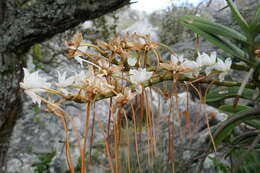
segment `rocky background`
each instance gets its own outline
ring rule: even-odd
[[[228,25],[236,25],[233,21],[229,10],[217,11],[226,5],[221,1],[213,1],[210,5],[204,3],[197,7],[192,7],[188,6],[159,11],[149,14],[125,8],[106,16],[92,21],[88,21],[77,27],[62,34],[57,35],[52,39],[42,44],[38,44],[33,47],[28,55],[27,67],[32,71],[40,69],[42,75],[48,76],[51,81],[58,76],[56,70],[62,71],[66,71],[70,74],[78,70],[81,67],[73,60],[69,60],[66,56],[65,40],[70,40],[75,33],[83,32],[85,40],[92,42],[97,39],[108,41],[118,33],[122,34],[135,32],[143,34],[150,34],[153,40],[162,42],[171,46],[176,52],[188,55],[194,52],[194,34],[184,29],[179,22],[180,17],[187,14],[199,14],[223,24]],[[66,173],[64,133],[61,122],[53,115],[47,112],[44,106],[40,108],[32,102],[26,95],[24,99],[25,102],[23,115],[17,123],[11,141],[11,148],[9,152],[8,173],[45,173],[49,172],[58,173]],[[199,100],[190,96],[185,92],[179,93],[180,109],[184,111],[186,99],[189,99],[191,115],[191,124],[199,119],[198,133],[187,135],[183,140],[177,134],[175,137],[176,162],[178,166],[178,172],[194,172],[197,165],[197,158],[201,150],[206,147],[206,143],[208,130],[205,124],[205,117],[201,112]],[[167,128],[168,100],[163,98],[154,91],[152,92],[153,100],[152,105],[159,105],[158,97],[161,97],[161,117],[157,134],[160,140],[158,144],[158,155],[155,161],[155,166],[153,170],[149,170],[145,165],[142,165],[144,172],[167,172],[167,167],[163,164],[167,159]],[[103,137],[99,128],[95,127],[94,137],[93,162],[89,172],[97,173],[108,172],[105,166],[107,161],[103,150],[105,145],[99,145]],[[73,118],[83,135],[85,105],[76,104],[71,102],[65,104],[64,108]],[[254,9],[259,0],[241,0],[237,2],[239,7],[243,12],[244,16],[249,17],[254,13]],[[219,122],[227,118],[225,114],[219,112],[213,107],[206,105],[205,108],[208,113],[215,116],[210,117],[210,125],[213,127]],[[108,111],[107,100],[97,102],[97,113],[101,120],[106,124],[108,118],[107,115]],[[76,137],[70,129],[70,138],[72,149],[75,166],[79,157],[79,152],[76,146]],[[201,38],[200,50],[208,53],[217,49]],[[212,160],[207,158],[204,164],[204,172],[208,173],[215,172],[213,166]],[[221,150],[220,152],[210,157],[221,157]],[[218,51],[219,56],[226,56],[222,51]],[[145,157],[145,146],[140,146],[144,148],[144,154],[140,157]],[[192,144],[188,143],[190,138],[192,138]],[[164,57],[170,56],[165,52]],[[238,79],[235,74],[231,77]],[[174,121],[179,124],[177,117]],[[93,123],[97,127],[97,120]],[[178,134],[178,128],[175,133]]]

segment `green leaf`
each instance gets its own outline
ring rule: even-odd
[[[236,6],[235,5],[232,0],[226,0],[226,1],[229,6],[231,10],[233,15],[237,21],[241,28],[245,33],[248,33],[249,29],[248,23],[246,21],[240,13]]]
[[[247,145],[252,143],[255,138],[259,133],[260,135],[260,131],[258,130],[254,131],[245,132],[240,135],[236,137],[232,140],[232,144],[236,145],[239,144],[247,144]]]
[[[238,85],[233,87],[219,87],[210,91],[207,95],[206,97],[206,101],[209,102],[213,102],[222,100],[228,98],[232,98],[237,96],[237,93],[239,89]],[[255,90],[253,89],[245,88],[241,96],[243,98],[251,100],[254,94],[255,94]],[[258,96],[256,100],[256,101],[260,102],[260,96]]]
[[[260,34],[260,23],[254,23],[254,25],[251,25],[250,28],[251,33],[254,38],[259,34]]]
[[[216,147],[218,147],[222,142],[225,138],[229,136],[233,129],[242,123],[247,121],[260,118],[260,108],[254,108],[256,109],[252,109],[244,111],[243,111],[235,115],[221,123],[213,132],[213,136]]]
[[[234,51],[238,54],[240,54],[240,56],[236,56],[236,57],[245,62],[250,62],[246,59],[244,58],[249,56],[248,55],[248,54],[242,50],[234,44],[230,42],[229,41],[216,36],[216,37],[224,43],[226,44]]]
[[[247,63],[249,63],[247,59],[243,58],[245,57],[245,53],[243,51],[233,44],[229,42],[225,41],[217,36],[214,35],[203,31],[197,27],[191,24],[187,23],[184,21],[183,20],[182,24],[193,31],[197,33],[206,39],[213,44],[222,49],[226,52]]]
[[[260,129],[260,119],[256,119],[252,120],[249,120],[245,122],[246,124],[251,126],[257,129]]]
[[[231,114],[235,114],[240,112],[243,111],[247,110],[252,109],[252,107],[240,105],[238,105],[235,107],[231,104],[225,104],[227,105],[223,105],[218,108],[219,110],[225,113]]]
[[[218,108],[221,111],[230,115],[231,116],[232,116],[237,113],[248,110],[253,109],[254,108],[249,106],[237,105],[234,109],[234,106],[230,104],[225,104],[227,105],[223,105]],[[243,123],[247,123],[246,124],[251,126],[257,129],[260,129],[260,120],[256,119],[254,120],[249,120]]]
[[[259,23],[260,15],[260,4],[258,4],[256,11],[256,13],[253,19],[252,19],[250,23],[250,27],[255,25]]]
[[[38,58],[36,59],[42,60],[43,58],[42,50],[41,49],[41,45],[39,44],[35,44],[33,48],[34,55]]]
[[[225,104],[227,105],[223,105],[218,108],[221,111],[228,114],[228,115],[232,116],[237,113],[241,113],[240,112],[252,109],[254,108],[249,106],[237,105],[234,109],[234,106],[230,104]],[[260,120],[256,119],[254,120],[250,120],[243,122],[246,123],[248,125],[253,127],[257,129],[260,129]]]
[[[213,161],[213,166],[214,164],[215,169],[217,172],[217,173],[221,172],[222,173],[228,173],[229,171],[229,165],[226,164],[221,162],[222,161],[218,161],[216,158],[208,156],[209,159]]]
[[[214,35],[219,35],[223,36],[227,38],[230,38],[245,42],[247,41],[247,39],[244,35],[233,29],[225,26],[221,24],[216,23],[205,19],[197,16],[186,16],[182,17],[182,21],[183,20],[191,22],[189,23],[197,27],[203,31],[206,32],[210,33]]]

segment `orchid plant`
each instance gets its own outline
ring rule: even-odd
[[[75,129],[81,156],[81,173],[87,173],[87,159],[85,154],[87,151],[87,142],[89,139],[92,146],[92,136],[89,136],[90,126],[90,117],[91,111],[94,112],[94,119],[101,121],[95,113],[95,102],[103,99],[110,98],[107,128],[99,121],[99,127],[102,131],[104,138],[106,153],[111,172],[119,173],[121,160],[120,155],[120,151],[122,120],[126,121],[128,130],[128,119],[125,107],[130,106],[134,124],[135,149],[136,149],[139,170],[141,173],[141,166],[138,154],[138,142],[142,137],[142,127],[145,126],[150,140],[148,142],[148,159],[151,165],[152,159],[156,157],[156,145],[157,141],[155,128],[158,128],[155,117],[159,120],[160,116],[155,116],[154,110],[149,103],[152,99],[148,91],[156,84],[171,80],[173,81],[173,89],[163,96],[177,99],[175,100],[178,105],[178,92],[177,83],[195,88],[194,83],[215,83],[218,85],[240,85],[239,83],[227,82],[224,77],[231,69],[232,60],[228,58],[224,61],[217,57],[216,51],[209,54],[203,52],[198,54],[193,60],[185,58],[183,55],[178,55],[166,45],[150,40],[149,35],[140,35],[136,34],[123,36],[117,36],[110,44],[102,41],[97,41],[97,45],[84,42],[82,34],[78,34],[72,40],[67,42],[69,51],[68,58],[76,60],[80,66],[85,67],[86,70],[68,76],[66,72],[61,72],[57,71],[58,78],[56,82],[50,82],[45,78],[40,76],[39,71],[30,72],[24,67],[24,78],[20,85],[27,95],[31,97],[32,101],[40,106],[42,102],[46,103],[49,110],[62,120],[66,134],[66,146],[67,164],[71,173],[75,172],[71,155],[68,133],[68,121],[72,121],[70,117],[62,108],[62,104],[66,101],[73,101],[81,104],[86,103],[86,118],[84,135],[81,139],[77,132],[77,126]],[[130,155],[130,131],[126,132],[127,139],[128,159],[127,158],[128,172],[132,170]],[[167,49],[171,54],[170,62],[160,54],[160,49]],[[138,112],[133,105],[135,98],[139,98],[140,104],[140,109]],[[108,139],[110,135],[114,135],[114,145],[113,154],[111,149],[111,145]],[[172,157],[168,157],[174,171],[174,161]],[[177,106],[173,110],[169,110],[170,114],[175,111],[179,112]],[[59,100],[52,99],[52,95],[59,96]],[[169,141],[173,141],[173,136],[169,134]],[[93,49],[96,53],[88,52],[89,48]],[[169,156],[172,155],[173,150],[169,150]],[[200,99],[204,104],[204,95]],[[158,88],[158,93],[164,93]],[[157,108],[159,114],[161,108]],[[91,157],[91,145],[89,149]],[[174,123],[171,119],[169,124]],[[114,131],[110,132],[112,126]],[[211,137],[211,132],[209,127],[209,133]],[[170,124],[168,128],[173,128]],[[92,129],[95,128],[93,123]]]
[[[219,76],[220,81],[223,81],[225,76],[231,69],[237,71],[242,71],[246,74],[240,86],[235,86],[227,85],[222,88],[217,88],[213,90],[210,90],[206,99],[207,102],[212,102],[224,100],[228,98],[234,98],[233,104],[220,105],[219,109],[229,114],[230,118],[219,125],[219,127],[214,131],[213,136],[215,143],[215,147],[220,147],[225,141],[229,144],[231,149],[228,149],[227,155],[230,156],[230,160],[237,160],[239,161],[232,162],[228,172],[248,172],[249,169],[255,172],[256,163],[252,163],[254,166],[253,170],[238,160],[244,160],[250,156],[256,147],[260,137],[259,129],[260,125],[259,117],[260,113],[259,104],[259,89],[260,85],[259,81],[260,73],[259,44],[260,24],[260,3],[256,8],[255,16],[252,17],[251,21],[247,21],[240,13],[233,0],[226,0],[227,6],[224,8],[229,7],[233,16],[240,28],[240,30],[238,31],[222,24],[216,23],[198,16],[185,16],[181,19],[184,26],[190,29],[230,55],[230,57],[224,60],[215,58],[215,53],[210,56],[204,55],[205,59],[202,64],[207,64],[207,74],[210,74],[212,68],[222,73]],[[243,133],[237,136],[231,132],[236,128],[244,124],[250,129]],[[239,103],[240,98],[246,99],[254,103],[250,106]],[[233,153],[241,153],[240,148],[245,148],[251,148],[242,150],[247,154],[240,154],[239,159],[233,157]],[[214,145],[210,145],[209,150],[211,149]],[[201,166],[204,161],[202,159]]]

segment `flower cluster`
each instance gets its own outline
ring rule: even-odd
[[[95,102],[101,99],[110,97],[107,130],[107,136],[110,137],[110,120],[112,117],[113,123],[113,134],[115,141],[114,155],[116,172],[120,173],[120,153],[121,123],[124,118],[126,124],[127,146],[130,146],[128,121],[126,109],[126,104],[131,104],[131,109],[134,122],[134,134],[137,149],[137,125],[139,125],[139,135],[141,138],[143,118],[145,114],[146,122],[149,154],[148,158],[155,157],[156,146],[155,125],[154,110],[151,105],[152,101],[152,89],[150,93],[144,88],[166,80],[173,80],[173,93],[161,92],[164,96],[177,96],[176,85],[176,81],[181,81],[197,82],[206,78],[211,78],[218,74],[221,82],[230,70],[231,66],[231,59],[228,58],[224,61],[216,56],[216,52],[213,52],[209,55],[205,53],[200,54],[193,60],[187,59],[182,55],[177,55],[167,46],[150,40],[150,36],[134,34],[130,37],[129,35],[122,37],[117,36],[111,43],[106,43],[102,41],[97,41],[97,46],[83,41],[83,36],[80,34],[74,37],[73,40],[67,42],[69,50],[68,57],[77,61],[80,66],[79,71],[73,74],[57,71],[57,80],[54,82],[48,82],[47,78],[39,75],[39,71],[30,73],[28,69],[24,68],[24,78],[19,87],[24,89],[26,94],[32,98],[32,101],[40,106],[42,101],[47,103],[47,109],[63,121],[66,137],[66,152],[67,162],[70,172],[74,172],[69,142],[67,119],[74,121],[59,105],[67,101],[73,101],[82,103],[86,103],[85,126],[83,140],[78,136],[78,143],[80,150],[81,158],[81,172],[86,173],[86,159],[85,154],[87,150],[87,139],[89,135],[91,109],[94,109],[93,121],[98,117],[95,113]],[[159,50],[160,47],[168,49],[171,53],[171,57],[170,61],[164,60]],[[106,150],[111,170],[114,170],[109,148],[108,140],[105,140],[106,146]],[[137,124],[136,109],[140,107],[140,122]],[[89,142],[91,149],[93,134],[94,124],[92,124],[92,135]],[[99,124],[105,139],[107,138],[101,123]],[[73,127],[77,136],[78,134],[77,129],[81,124],[79,121],[77,127]],[[55,100],[50,95],[55,95],[59,96],[60,100]],[[135,109],[132,100],[140,103]],[[94,49],[94,51],[89,52],[89,49]],[[157,88],[159,93],[162,90]],[[130,159],[127,164],[130,165]],[[174,141],[170,138],[169,141]]]
[[[216,71],[220,72],[219,79],[221,81],[223,81],[226,74],[230,71],[232,62],[230,58],[227,58],[224,63],[223,60],[219,58],[217,58],[216,52],[213,52],[209,55],[205,53],[199,54],[199,55],[195,61],[188,60],[183,58],[183,55],[171,55],[171,61],[168,63],[160,63],[161,67],[166,69],[175,73],[183,74],[188,77],[197,77],[201,73],[199,72],[204,72],[207,76],[212,73],[212,71],[216,70]]]
[[[161,45],[159,43],[151,41],[148,36],[142,36],[135,34],[131,37],[128,35],[124,37],[117,37],[110,43],[106,43],[102,41],[97,41],[97,45],[90,44],[83,41],[83,37],[80,33],[71,41],[67,42],[69,49],[69,57],[75,59],[82,67],[86,67],[87,71],[81,71],[70,76],[65,72],[62,73],[57,70],[58,79],[53,85],[45,78],[39,76],[39,71],[31,73],[24,67],[24,80],[19,84],[25,91],[25,93],[31,97],[34,103],[40,104],[45,99],[39,95],[43,92],[58,95],[67,100],[72,100],[82,102],[94,101],[98,99],[112,96],[116,96],[116,104],[120,105],[128,103],[134,96],[143,92],[144,84],[150,81],[152,84],[153,78],[160,76],[163,82],[162,72],[166,70],[166,72],[172,75],[182,75],[189,78],[195,78],[201,75],[208,76],[213,72],[218,72],[220,81],[224,80],[224,76],[230,71],[231,63],[230,57],[224,61],[216,56],[216,52],[213,52],[209,55],[205,53],[200,54],[194,61],[185,58],[181,55],[172,54],[170,62],[164,61],[157,48]],[[87,52],[90,47],[98,53],[95,54]],[[157,66],[154,66],[154,60],[157,60]],[[134,56],[137,52],[140,55]]]

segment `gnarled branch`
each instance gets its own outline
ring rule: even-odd
[[[45,40],[49,38],[58,33],[60,33],[79,24],[84,21],[91,19],[96,18],[107,13],[115,10],[121,7],[130,3],[129,0],[37,0],[35,3],[27,7],[22,7],[15,9],[11,14],[0,26],[0,53],[14,50],[21,47],[21,51],[28,48],[34,44]]]

